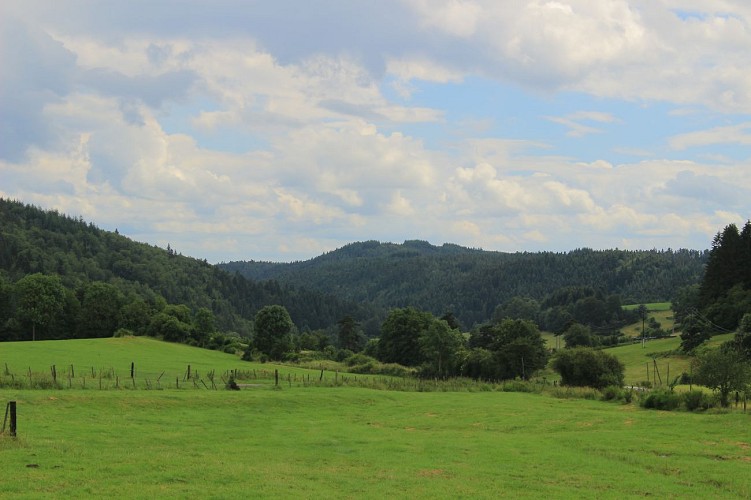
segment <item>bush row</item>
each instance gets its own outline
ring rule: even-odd
[[[657,389],[646,394],[640,400],[640,404],[643,408],[670,411],[682,409],[691,411],[704,410],[718,406],[718,401],[714,396],[705,393],[701,391],[695,390],[683,393],[678,393],[664,389]]]

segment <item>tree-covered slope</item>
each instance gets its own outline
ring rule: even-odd
[[[133,241],[117,233],[100,229],[93,224],[52,211],[47,211],[15,201],[0,199],[0,294],[25,276],[35,273],[59,276],[63,286],[82,302],[88,286],[96,281],[116,286],[127,303],[137,299],[152,303],[163,298],[168,304],[184,304],[194,311],[204,307],[213,312],[219,329],[249,334],[248,322],[262,306],[273,304],[285,305],[298,328],[322,328],[334,324],[347,314],[356,314],[357,307],[347,305],[332,296],[273,281],[256,282],[228,272],[201,260],[183,256],[170,249],[164,249]],[[5,317],[14,314],[9,300],[4,300],[0,311]]]
[[[516,296],[527,296],[540,301],[562,287],[581,286],[593,287],[609,294],[620,294],[624,303],[656,302],[670,300],[677,289],[700,281],[708,252],[691,250],[641,251],[580,249],[564,253],[503,253],[464,248],[454,245],[434,246],[422,241],[408,241],[402,244],[369,241],[351,244],[308,261],[285,264],[262,262],[234,262],[219,264],[222,268],[255,279],[273,279],[283,283],[326,291],[346,300],[368,303],[379,308],[413,306],[439,314],[452,310],[466,327],[491,319],[495,307]]]

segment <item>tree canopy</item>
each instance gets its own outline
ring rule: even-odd
[[[61,317],[64,308],[65,292],[59,277],[35,273],[26,276],[19,280],[15,285],[16,305],[18,317],[22,322],[27,323],[31,326],[31,340],[37,340],[36,330],[47,328]]]
[[[356,302],[378,316],[394,308],[411,306],[438,316],[452,310],[460,323],[468,328],[490,321],[499,321],[507,317],[511,319],[533,319],[543,326],[545,318],[532,317],[537,302],[543,315],[549,310],[587,299],[591,304],[582,303],[576,312],[583,317],[577,321],[599,328],[614,326],[621,318],[613,318],[617,310],[609,300],[611,296],[618,296],[623,304],[669,301],[678,288],[700,282],[707,253],[703,250],[656,250],[644,251],[579,249],[568,252],[508,253],[484,251],[451,245],[433,246],[426,242],[407,241],[402,244],[368,241],[351,244],[308,261],[288,263],[275,263],[250,261],[223,263],[220,267],[256,280],[273,279],[282,283],[333,294],[343,300]],[[363,322],[363,328],[369,336],[376,336],[380,322]],[[554,301],[547,298],[556,290],[564,290]]]
[[[561,376],[562,385],[579,386],[587,386],[601,389],[611,385],[623,386],[625,366],[614,355],[602,350],[596,350],[586,347],[577,347],[579,348],[560,350],[555,356],[552,362],[552,366]]]
[[[675,317],[682,331],[682,348],[686,351],[693,350],[714,334],[731,332],[738,328],[744,315],[751,313],[751,221],[746,223],[740,232],[735,224],[728,225],[714,237],[706,266],[706,271],[699,286],[682,287],[677,294],[677,299],[674,305]]]
[[[271,359],[278,360],[282,359],[284,355],[292,350],[292,340],[291,336],[294,324],[286,308],[280,305],[271,305],[264,307],[256,313],[254,324],[253,347],[267,356]]]
[[[751,380],[751,364],[745,359],[745,354],[737,349],[731,342],[715,349],[709,349],[702,353],[696,358],[694,375],[694,379],[699,383],[714,390],[719,394],[721,405],[725,407],[729,405],[729,396],[732,391],[745,391]]]
[[[326,294],[272,281],[254,282],[198,259],[184,256],[172,248],[164,249],[130,240],[117,232],[105,231],[81,219],[0,198],[0,294],[7,294],[10,298],[24,296],[22,289],[29,284],[22,280],[30,275],[54,277],[63,288],[62,308],[44,316],[27,301],[9,300],[0,306],[0,340],[30,339],[38,332],[46,338],[64,338],[112,335],[115,329],[124,329],[140,335],[146,332],[153,316],[162,311],[164,304],[186,305],[192,314],[205,308],[212,314],[215,329],[247,337],[251,336],[253,316],[265,305],[282,304],[296,319],[301,329],[328,328],[347,314],[356,319],[367,318],[361,307]],[[187,341],[202,344],[206,338],[189,337]]]

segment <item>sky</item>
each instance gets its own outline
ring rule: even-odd
[[[507,252],[591,249],[709,249],[714,235],[730,223],[741,225],[751,216],[751,4],[746,0],[285,0],[128,0],[4,0],[0,5],[0,196],[78,217],[131,238],[215,263],[236,260],[303,261],[355,241],[399,242],[415,239]]]

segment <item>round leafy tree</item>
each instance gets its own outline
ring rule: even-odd
[[[256,349],[265,354],[271,359],[278,360],[282,358],[285,353],[291,351],[292,347],[291,335],[294,325],[288,311],[281,305],[264,306],[255,316],[253,344]]]
[[[615,356],[603,351],[585,347],[566,349],[558,352],[553,361],[553,367],[561,376],[562,385],[579,386],[587,386],[600,389],[612,385],[622,386],[624,381],[624,365]]]

